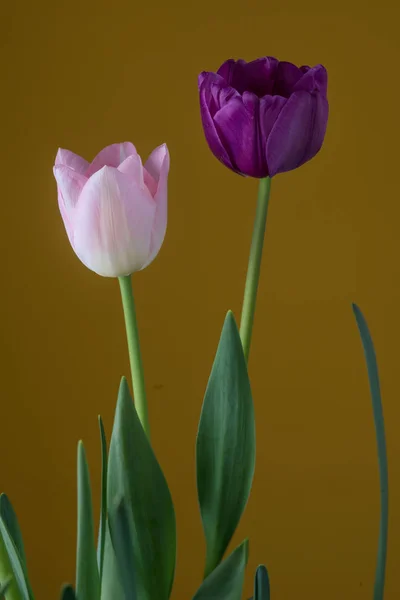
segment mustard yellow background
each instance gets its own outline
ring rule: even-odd
[[[253,570],[261,561],[268,566],[275,600],[357,600],[372,598],[379,516],[378,477],[373,422],[362,350],[351,310],[351,301],[359,303],[371,326],[379,359],[390,463],[390,532],[386,600],[400,597],[400,411],[399,346],[400,332],[399,82],[398,3],[385,0],[370,5],[360,0],[287,0],[283,2],[224,0],[134,2],[134,0],[22,1],[1,5],[1,198],[0,202],[1,286],[1,380],[0,488],[12,498],[23,528],[32,582],[38,599],[56,599],[61,583],[74,580],[76,525],[76,443],[82,437],[88,451],[97,516],[100,480],[97,414],[102,413],[109,436],[120,377],[129,374],[118,283],[87,271],[71,250],[59,215],[52,166],[59,145],[90,159],[109,142],[132,140],[143,156],[165,140],[170,148],[169,225],[165,243],[155,263],[134,278],[154,446],[171,487],[177,514],[179,548],[174,600],[190,599],[202,579],[204,544],[196,500],[194,446],[201,402],[226,310],[230,308],[239,316],[258,183],[232,174],[211,155],[203,136],[198,110],[197,75],[201,70],[214,70],[228,57],[251,59],[268,54],[300,64],[324,63],[329,71],[330,120],[324,147],[315,159],[297,171],[274,178],[250,366],[257,420],[258,445],[256,474],[252,496],[234,542],[250,537],[250,557],[244,597],[251,595]]]

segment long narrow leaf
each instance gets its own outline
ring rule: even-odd
[[[228,312],[226,317],[204,399],[198,431],[196,448],[198,496],[202,520],[207,546],[205,576],[209,575],[219,564],[236,529],[248,500],[253,478],[255,463],[255,423],[252,397],[246,362],[238,330],[232,312]]]
[[[29,580],[13,540],[2,518],[0,516],[0,532],[8,557],[16,585],[23,600],[33,600],[33,595],[29,581]]]
[[[96,557],[96,551],[94,539],[94,532],[92,508],[92,498],[89,472],[83,443],[79,441],[78,448],[78,521],[77,544],[76,585],[76,594],[79,600],[98,600],[100,597],[100,583]]]
[[[125,600],[125,594],[121,583],[121,579],[116,557],[112,543],[110,533],[109,521],[107,521],[106,532],[104,555],[103,568],[101,587],[101,600]]]
[[[270,586],[268,573],[266,567],[263,565],[259,565],[256,571],[254,583],[254,600],[270,600]]]
[[[378,459],[380,480],[380,501],[381,505],[380,524],[374,592],[374,600],[383,600],[384,594],[387,548],[388,528],[388,512],[389,508],[388,491],[388,473],[386,443],[383,411],[381,398],[379,376],[375,351],[373,343],[368,327],[367,323],[361,311],[357,305],[353,304],[352,306],[362,342],[367,367],[376,433]]]
[[[109,454],[107,494],[108,507],[113,506],[124,496],[132,513],[134,535],[133,539],[137,595],[140,600],[169,600],[174,577],[176,554],[176,529],[174,508],[167,483],[138,417],[125,378],[121,382]]]
[[[110,509],[109,514],[110,526],[112,541],[119,569],[120,576],[125,597],[125,600],[137,600],[136,588],[135,565],[134,552],[132,515],[128,505],[123,498],[117,506]]]
[[[97,554],[97,558],[100,581],[100,586],[101,584],[103,571],[104,553],[106,532],[107,516],[107,443],[103,424],[101,416],[98,417],[101,445],[101,498],[100,519],[98,537]]]
[[[6,494],[2,493],[0,496],[0,516],[3,520],[7,528],[9,533],[12,538],[20,559],[23,564],[26,572],[27,568],[27,564],[22,535],[16,514],[10,501]]]
[[[245,569],[248,558],[248,542],[246,539],[242,544],[233,551],[226,559],[222,561],[210,575],[205,579],[196,593],[193,600],[241,600],[243,587]]]

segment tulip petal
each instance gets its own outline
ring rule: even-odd
[[[211,86],[212,81],[209,77],[205,77],[202,82],[199,89],[201,117],[205,136],[208,144],[211,150],[218,160],[232,170],[236,170],[228,153],[224,146],[211,114],[209,105],[214,101]]]
[[[322,65],[318,65],[312,68],[302,67],[303,75],[296,85],[293,91],[298,91],[302,90],[310,92],[317,92],[325,96],[327,92],[327,81],[328,77],[326,69]]]
[[[69,167],[62,165],[56,165],[53,169],[54,175],[57,183],[58,193],[58,202],[60,211],[70,243],[72,244],[73,240],[73,213],[78,201],[81,192],[87,180],[85,176],[81,174]]]
[[[277,94],[286,98],[288,98],[293,91],[293,89],[299,80],[303,77],[303,73],[300,68],[289,62],[282,61],[278,64],[275,75],[274,84],[274,94]]]
[[[61,165],[56,165],[53,169],[54,175],[57,182],[58,188],[63,197],[65,209],[70,212],[75,208],[82,190],[87,181],[86,177],[69,167]]]
[[[110,145],[101,150],[91,163],[88,169],[87,174],[88,177],[105,166],[117,167],[129,156],[137,153],[136,149],[131,142],[126,142],[122,143],[118,143]]]
[[[74,250],[85,265],[100,275],[111,277],[126,275],[141,269],[148,259],[152,228],[155,214],[156,204],[146,187],[141,188],[131,177],[111,167],[106,166],[92,175],[82,191],[78,205],[74,215]]]
[[[140,157],[138,154],[134,154],[127,157],[118,167],[118,171],[127,175],[138,185],[143,188],[144,182],[144,176],[142,162]]]
[[[273,93],[273,85],[275,73],[278,65],[278,60],[273,57],[264,57],[248,62],[241,59],[237,61],[231,59],[227,61],[218,69],[217,73],[223,77],[228,84],[234,88],[241,94],[247,91],[252,92],[260,98],[268,94]]]
[[[65,149],[59,148],[56,157],[55,161],[55,165],[63,165],[69,167],[74,170],[81,174],[85,174],[89,166],[89,162],[84,159],[78,155],[70,151]]]
[[[259,178],[268,176],[268,168],[265,149],[265,141],[286,101],[287,100],[279,96],[267,96],[260,100],[256,95],[246,91],[241,98],[234,98],[215,115],[214,119],[225,147],[229,148],[236,170],[245,175]]]
[[[147,262],[141,267],[144,268],[152,262],[158,253],[164,240],[167,226],[167,190],[170,161],[169,153],[166,144],[164,144],[164,158],[159,170],[159,177],[157,191],[154,197],[156,205],[156,209],[151,236],[149,255]],[[156,156],[160,156],[158,152]]]
[[[297,168],[317,153],[322,144],[326,128],[328,112],[327,111],[327,100],[318,94],[310,94],[304,91],[300,91],[292,94],[287,101],[273,127],[267,142],[266,153],[269,172],[270,176]]]
[[[153,150],[146,161],[144,167],[157,183],[159,180],[160,176],[163,165],[166,158],[168,159],[168,169],[169,167],[169,154],[168,149],[166,144],[164,143]]]

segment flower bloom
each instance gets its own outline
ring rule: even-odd
[[[150,155],[144,166],[133,144],[126,142],[107,146],[90,163],[68,150],[59,149],[55,160],[54,173],[57,182],[59,207],[72,248],[80,259],[88,268],[102,276],[113,277],[128,275],[149,265],[158,253],[165,236],[167,221],[167,186],[169,167],[169,153],[165,144],[158,147]]]
[[[240,174],[260,178],[295,169],[312,158],[321,148],[326,130],[328,115],[327,86],[327,71],[322,65],[298,67],[288,62],[280,62],[274,57],[264,57],[251,62],[229,59],[215,72],[202,72],[199,77],[199,88],[201,115],[206,139],[213,154],[230,169]]]

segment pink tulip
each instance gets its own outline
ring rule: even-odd
[[[152,152],[144,166],[133,144],[126,142],[108,146],[101,151],[90,164],[79,156],[67,150],[59,149],[54,166],[54,174],[57,182],[59,207],[71,245],[78,257],[88,268],[102,276],[113,277],[128,275],[149,265],[157,255],[164,240],[167,222],[167,184],[169,168],[169,153],[165,143]]]

